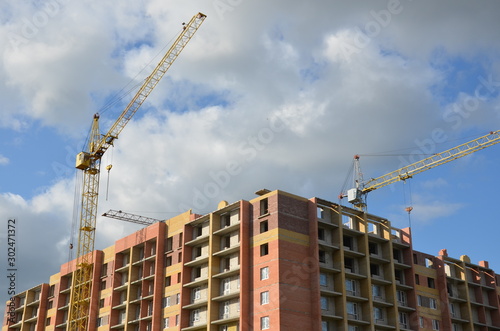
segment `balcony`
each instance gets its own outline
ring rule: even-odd
[[[218,230],[213,233],[215,235],[222,236],[229,233],[233,232],[239,229],[240,225],[240,223],[239,221],[224,227]]]
[[[199,299],[195,301],[192,301],[192,303],[191,303],[182,307],[184,309],[194,309],[202,307],[206,307],[208,303],[209,302],[205,299]]]
[[[217,278],[225,278],[234,275],[239,274],[240,270],[240,265],[233,267],[230,269],[224,269],[219,273],[212,276],[212,277]]]
[[[213,256],[221,256],[228,255],[234,253],[239,252],[240,248],[240,244],[239,243],[229,247],[221,248],[221,250],[217,252],[214,253]]]
[[[184,328],[181,329],[181,331],[190,331],[203,330],[207,330],[207,323],[203,323],[199,324],[191,326]]]
[[[219,296],[213,298],[212,300],[215,301],[227,301],[231,299],[238,298],[239,298],[240,294],[240,291],[235,291],[231,292],[228,292]]]
[[[183,285],[183,287],[197,287],[202,285],[208,283],[208,277],[197,277],[190,282]]]
[[[201,265],[207,263],[209,258],[208,256],[199,256],[193,260],[185,263],[184,265],[187,267],[191,267]]]
[[[209,241],[210,236],[207,234],[203,234],[199,236],[190,241],[185,243],[186,246],[194,246],[202,244]]]

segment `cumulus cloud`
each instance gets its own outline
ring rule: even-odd
[[[252,192],[262,188],[281,189],[306,196],[318,196],[335,201],[353,154],[397,150],[407,146],[418,150],[421,142],[432,138],[432,131],[440,128],[448,137],[459,136],[465,130],[491,125],[491,113],[498,112],[498,65],[495,61],[500,45],[496,34],[500,27],[497,1],[483,0],[480,5],[447,1],[429,4],[403,0],[398,7],[388,7],[388,1],[358,1],[354,3],[335,1],[216,1],[199,4],[185,2],[174,5],[162,0],[81,2],[52,0],[52,6],[9,0],[0,4],[0,40],[7,46],[2,50],[0,96],[4,101],[0,126],[29,130],[41,125],[51,126],[60,131],[62,144],[74,146],[75,140],[82,141],[92,115],[129,81],[135,84],[149,73],[151,60],[181,30],[181,23],[199,11],[209,15],[200,30],[103,159],[103,166],[112,163],[107,193],[108,173],[103,170],[101,176],[100,213],[114,208],[157,218],[167,218],[192,207],[197,212],[213,211],[220,200],[252,199]],[[46,274],[56,273],[66,254],[56,250],[68,244],[73,204],[72,180],[57,178],[31,198],[4,192],[1,200],[7,214],[18,215],[35,226],[24,231],[26,250],[39,246],[50,246],[49,251],[55,258],[43,268]],[[474,89],[481,81],[475,76],[472,88],[443,96],[438,86],[447,86],[449,77],[434,63],[437,51],[448,57],[484,57],[483,68],[492,90],[469,117],[447,112],[474,96]],[[414,213],[424,222],[449,215],[464,206],[449,200],[436,199],[441,202],[420,201]],[[102,248],[138,227],[99,217],[96,247]],[[122,101],[101,115],[101,130],[106,131],[128,100],[126,96]],[[365,169],[393,170],[403,165],[382,159],[371,162]],[[48,228],[52,228],[46,236],[36,236]],[[44,259],[37,253],[29,259]],[[48,279],[37,275],[38,282]]]

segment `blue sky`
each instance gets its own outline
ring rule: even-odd
[[[68,258],[75,185],[74,157],[82,147],[94,114],[127,84],[137,84],[151,71],[165,45],[180,32],[181,25],[200,10],[209,17],[102,161],[104,166],[113,163],[106,200],[107,173],[101,174],[100,214],[111,208],[157,218],[168,218],[191,208],[198,213],[212,212],[220,200],[251,199],[259,188],[279,189],[307,197],[316,196],[336,203],[354,154],[381,155],[361,157],[364,178],[375,177],[399,168],[411,153],[440,151],[500,128],[500,87],[498,2],[488,1],[461,3],[445,1],[429,4],[411,1],[360,1],[353,3],[318,0],[306,4],[298,1],[216,1],[197,4],[155,0],[84,3],[56,0],[44,4],[6,0],[0,6],[0,39],[3,45],[0,65],[2,112],[0,120],[0,218],[3,225],[10,216],[19,219],[18,235],[19,289],[23,290],[48,280]],[[500,273],[500,262],[495,244],[500,228],[494,206],[498,205],[498,182],[499,146],[492,147],[418,175],[408,184],[399,183],[369,193],[369,212],[390,219],[396,227],[406,227],[405,198],[414,202],[411,217],[415,248],[432,255],[445,247],[453,258],[467,253],[475,263],[486,259]],[[96,249],[101,249],[137,229],[134,225],[99,217]],[[101,116],[102,131],[108,128],[128,101],[127,97]],[[5,250],[5,226],[0,232],[0,246]],[[1,283],[0,299],[5,300],[6,288]],[[0,260],[0,270],[5,270],[5,260]]]

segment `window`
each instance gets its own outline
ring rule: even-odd
[[[261,222],[260,223],[260,233],[262,233],[267,232],[269,228],[268,225],[268,221],[266,220]]]
[[[178,255],[178,263],[181,263],[182,261],[182,252],[179,252]]]
[[[230,226],[230,214],[223,214],[225,215],[221,215],[221,228],[224,228]]]
[[[106,263],[102,265],[101,272],[101,277],[103,277],[107,275],[107,270],[108,264]]]
[[[99,327],[103,325],[103,319],[102,317],[98,317],[96,321],[97,328],[98,327]]]
[[[167,276],[165,279],[165,286],[168,287],[166,286],[171,286],[171,276]]]
[[[99,308],[103,308],[105,304],[105,299],[100,299],[99,302]]]
[[[221,243],[222,249],[226,249],[230,247],[231,245],[230,240],[230,236],[226,236],[222,238],[221,239]]]
[[[261,216],[265,215],[269,213],[268,208],[268,200],[267,198],[260,200],[260,216]]]
[[[356,295],[356,281],[351,279],[346,279],[345,282],[346,291],[348,295]]]
[[[395,270],[395,279],[397,284],[403,284],[405,283],[404,279],[404,275],[402,270],[396,269]]]
[[[373,297],[378,299],[382,299],[383,295],[382,294],[382,290],[380,285],[372,284],[372,293]]]
[[[317,218],[322,219],[324,218],[324,209],[321,207],[317,207]]]
[[[429,277],[427,278],[428,284],[428,286],[429,288],[433,288],[434,290],[435,286],[435,280],[433,278]]]
[[[193,300],[197,300],[201,298],[201,288],[199,287],[197,287],[193,289],[193,295],[192,293],[193,299]]]
[[[261,328],[259,329],[263,330],[271,328],[270,327],[270,321],[269,316],[264,316],[266,317],[261,317]]]
[[[175,317],[175,326],[178,326],[179,324],[179,317],[181,316],[177,315]]]
[[[374,317],[375,321],[382,321],[384,320],[384,316],[382,308],[376,307],[374,307]]]
[[[423,317],[419,317],[419,322],[420,328],[424,328],[425,326],[425,321]]]
[[[167,267],[172,265],[172,258],[173,257],[170,256],[166,257],[165,262],[165,264]]]
[[[439,325],[440,324],[438,320],[434,320],[433,318],[432,323],[432,329],[435,330],[440,330]]]
[[[199,321],[200,319],[199,309],[196,309],[192,311],[192,321],[195,322]]]
[[[219,330],[220,331],[228,331],[228,326],[226,325],[222,325]]]
[[[269,254],[269,244],[267,243],[260,245],[260,256],[264,256]]]
[[[203,233],[203,231],[202,226],[197,226],[193,228],[193,239],[194,239],[202,235]]]
[[[418,274],[416,274],[415,277],[415,283],[418,285],[420,285],[420,279]]]
[[[323,273],[320,273],[320,286],[328,286],[328,279],[327,274]]]
[[[169,318],[167,317],[163,319],[163,328],[169,328]]]
[[[453,318],[454,317],[456,316],[456,312],[455,305],[453,303],[449,303],[449,306],[450,314]]]
[[[323,310],[328,310],[328,299],[329,298],[321,296],[323,297],[320,298],[320,303],[322,311]]]
[[[326,252],[322,250],[319,250],[319,262],[322,263],[326,263]]]
[[[399,304],[403,306],[406,306],[407,304],[407,297],[406,292],[399,290],[397,292],[397,299]]]
[[[170,297],[166,297],[164,298],[163,298],[162,302],[162,306],[163,308],[168,307],[171,305],[170,301]]]
[[[358,307],[356,303],[352,302],[347,302],[347,313],[349,316],[350,317],[357,319],[358,317]]]
[[[173,247],[173,239],[174,238],[171,237],[167,238],[166,243],[166,251],[169,252],[167,251],[172,251]]]
[[[348,325],[348,331],[358,331],[358,327],[356,326]]]
[[[125,266],[129,264],[129,256],[130,255],[127,254],[123,255],[122,261],[122,265]]]
[[[425,266],[428,268],[432,268],[433,266],[433,261],[429,258],[425,258]]]
[[[227,278],[222,280],[222,291],[224,295],[229,294],[230,292],[231,287],[230,286],[230,278]]]
[[[260,293],[260,303],[261,305],[268,304],[269,302],[269,291],[265,291]]]
[[[121,272],[122,285],[125,285],[128,281],[128,272],[123,272],[122,274]]]
[[[418,295],[417,298],[418,306],[420,306],[433,309],[437,309],[437,303],[436,299],[420,295]]]
[[[321,324],[321,331],[329,331],[329,326],[328,321],[322,321]]]
[[[224,259],[221,262],[221,266],[223,271],[229,271],[230,269],[230,259],[229,257]]]
[[[198,246],[193,249],[193,258],[195,259],[201,256],[202,254],[202,247],[200,246]]]
[[[49,292],[48,297],[52,297],[54,296],[55,286],[56,285],[51,285],[49,289]],[[72,285],[68,285],[68,289],[70,286]],[[67,282],[70,284],[71,284],[71,282]]]
[[[401,327],[404,328],[408,328],[408,317],[407,313],[403,312],[399,312],[399,322]]]
[[[53,300],[50,300],[48,303],[47,309],[49,309],[53,308]],[[102,300],[104,300],[103,298]]]
[[[201,267],[197,267],[193,269],[193,270],[194,277],[195,279],[201,277]]]
[[[228,318],[230,314],[230,303],[229,301],[225,301],[223,304],[223,316],[221,317],[225,318]]]
[[[402,263],[403,261],[402,254],[401,250],[397,249],[393,249],[393,257],[396,262]]]
[[[100,289],[101,291],[105,289],[106,289],[106,280],[102,280],[100,284]]]
[[[265,280],[269,278],[269,267],[265,267],[260,269],[260,278],[261,280]]]
[[[344,248],[351,250],[354,250],[354,241],[353,237],[347,236],[343,236],[343,244]]]
[[[126,318],[126,311],[124,310],[120,310],[119,317],[119,324],[121,324],[125,322]]]
[[[350,258],[344,258],[344,265],[346,272],[354,273],[355,271],[355,270],[354,263],[355,265],[354,259]]]
[[[181,283],[181,274],[180,271],[177,275],[177,283]]]
[[[378,249],[378,245],[377,243],[369,242],[369,253],[372,255],[378,255],[379,250]]]
[[[174,304],[180,304],[180,293],[177,293],[176,296],[176,303]]]
[[[374,264],[370,264],[370,272],[372,276],[380,276],[380,269],[379,265]]]
[[[46,319],[46,324],[44,325],[49,326],[51,323],[51,318],[50,317]]]
[[[318,240],[320,240],[324,241],[325,239],[325,229],[321,228],[318,228]]]

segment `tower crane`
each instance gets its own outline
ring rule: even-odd
[[[85,151],[78,154],[76,160],[76,168],[83,171],[83,180],[80,213],[79,229],[75,270],[73,276],[68,322],[68,330],[75,331],[87,331],[92,284],[93,256],[96,225],[101,158],[137,111],[193,36],[207,16],[199,12],[187,24],[183,24],[183,29],[170,48],[153,71],[146,79],[138,91],[106,134],[101,135],[99,129],[99,114],[94,115],[89,141]]]
[[[376,178],[365,181],[362,176],[359,165],[359,155],[355,155],[354,159],[355,165],[355,171],[357,175],[355,183],[356,187],[347,191],[347,194],[341,194],[339,198],[347,197],[349,202],[362,211],[366,208],[366,195],[370,192],[398,181],[403,181],[410,178],[414,175],[452,161],[496,144],[500,142],[500,130],[490,132],[490,133],[442,152],[438,153]]]

